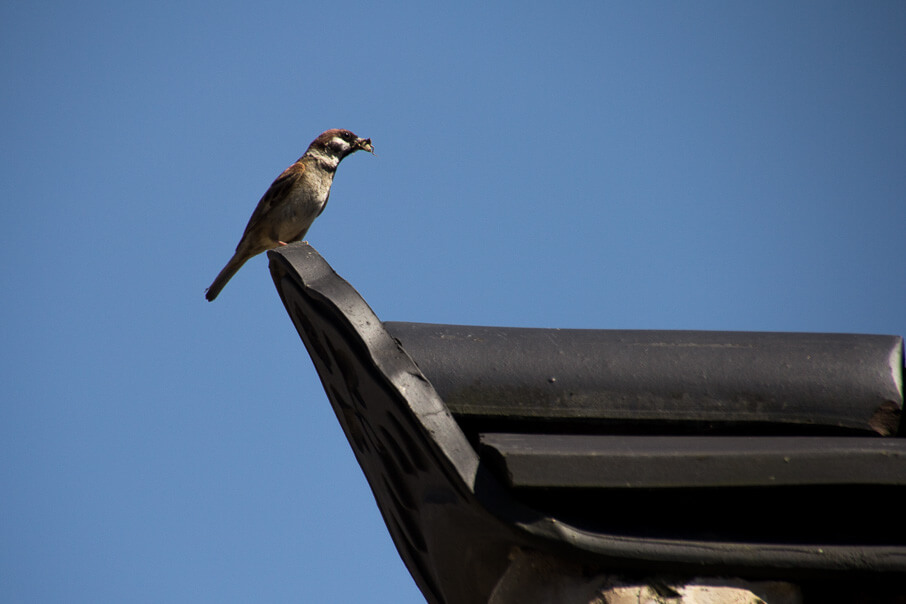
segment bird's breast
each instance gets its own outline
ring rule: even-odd
[[[315,218],[319,215],[327,201],[332,183],[332,174],[307,174],[300,186],[295,187],[282,209],[282,215],[276,223],[280,225],[276,234],[276,239],[282,241],[290,241],[294,239],[310,227]]]
[[[334,172],[330,171],[317,170],[313,170],[306,173],[307,186],[305,188],[313,192],[312,196],[317,206],[319,211],[327,201],[331,189]]]

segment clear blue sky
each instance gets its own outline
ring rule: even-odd
[[[386,320],[557,327],[906,333],[906,227],[906,2],[701,2],[449,3],[439,8],[420,3],[254,2],[5,2],[0,6],[3,238],[0,404],[0,602],[234,602],[423,601],[397,554],[302,345],[277,297],[263,256],[249,261],[213,304],[202,293],[231,254],[252,210],[269,184],[324,128],[341,127],[373,139],[378,155],[356,154],[340,167],[329,205],[306,237]]]

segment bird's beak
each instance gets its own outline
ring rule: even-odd
[[[370,138],[367,139],[357,138],[355,142],[356,147],[374,154],[374,148]]]

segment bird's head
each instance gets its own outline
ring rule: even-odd
[[[339,129],[330,129],[318,136],[309,146],[307,154],[312,154],[327,158],[335,158],[337,162],[347,156],[359,150],[363,150],[374,153],[374,148],[370,139],[359,138],[349,130]]]

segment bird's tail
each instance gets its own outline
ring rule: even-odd
[[[205,291],[205,298],[209,301],[213,301],[227,283],[244,264],[248,260],[249,256],[241,253],[237,250],[236,254],[232,257],[226,265],[220,272],[212,283]]]

